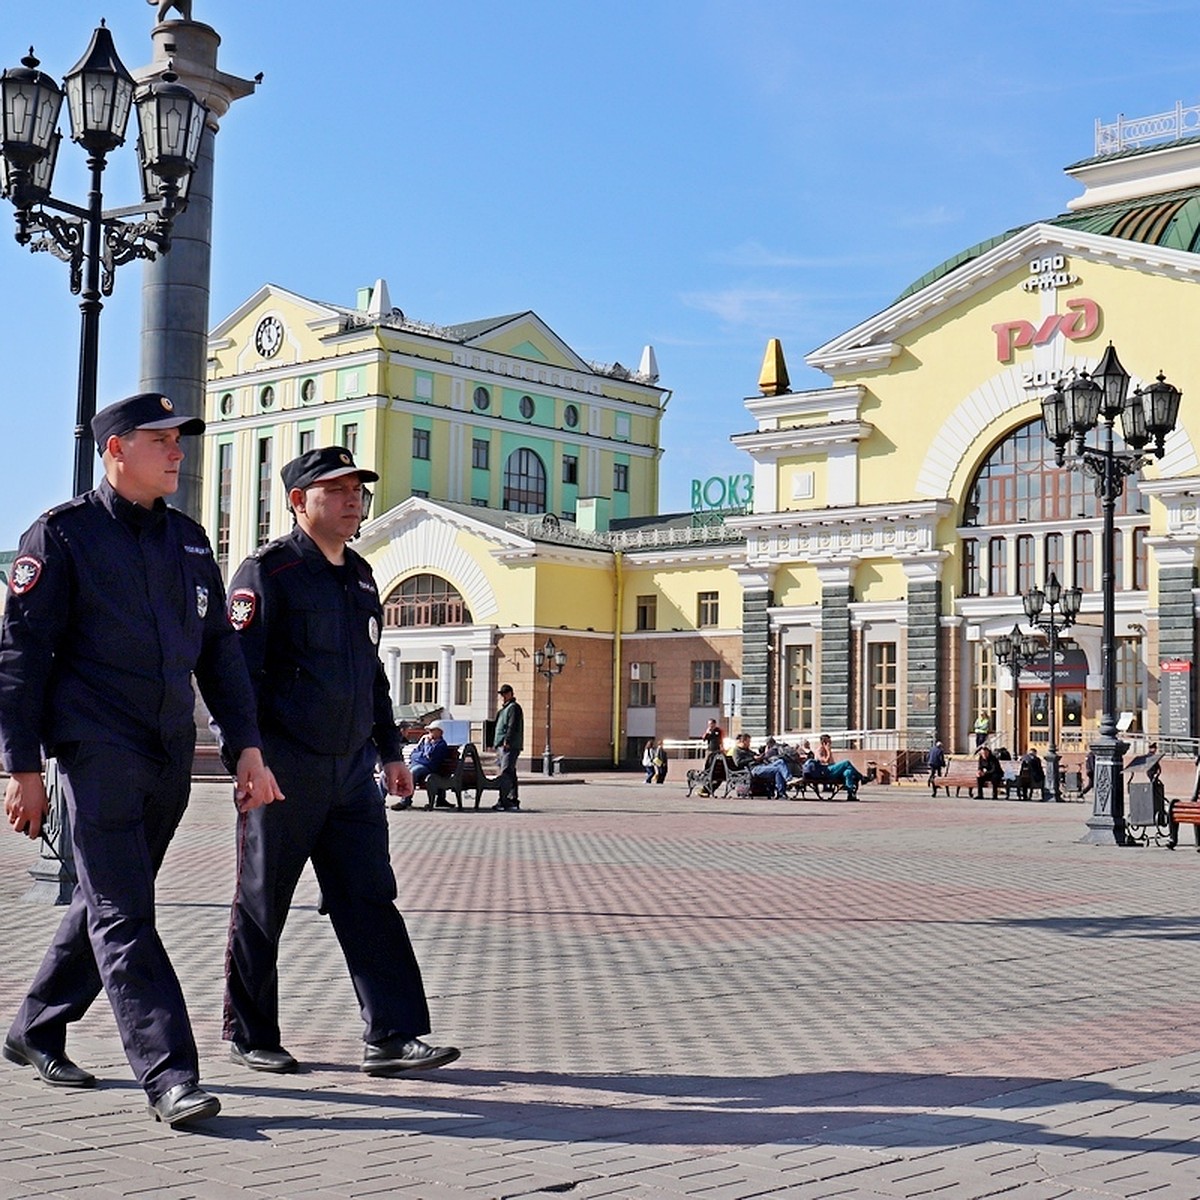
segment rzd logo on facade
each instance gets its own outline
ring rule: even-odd
[[[1044,345],[1051,341],[1058,332],[1071,341],[1083,340],[1092,336],[1099,329],[1101,313],[1099,306],[1094,300],[1080,298],[1066,301],[1066,313],[1051,314],[1037,327],[1025,320],[1002,322],[991,327],[997,338],[997,356],[1000,363],[1012,362],[1016,350]]]

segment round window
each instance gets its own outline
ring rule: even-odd
[[[266,409],[272,407],[275,399],[275,395],[273,387],[269,385],[262,389],[260,396],[260,403],[262,408]]]
[[[315,398],[316,389],[315,382],[311,377],[303,381],[301,387],[301,399],[303,403],[307,404],[312,402]]]
[[[578,427],[579,419],[579,411],[577,406],[573,404],[568,404],[564,411],[564,421],[567,427],[572,428]]]
[[[231,393],[226,393],[221,396],[219,404],[219,411],[222,416],[228,416],[232,414],[234,405],[233,397]]]
[[[480,386],[475,388],[473,396],[473,400],[475,408],[481,411],[487,410],[490,406],[490,394],[487,388]]]
[[[526,419],[530,419],[534,414],[535,406],[532,397],[528,395],[523,395],[519,402],[519,409],[522,416]]]

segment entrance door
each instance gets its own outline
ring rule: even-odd
[[[1031,691],[1025,694],[1021,710],[1022,721],[1021,744],[1023,748],[1027,745],[1036,746],[1041,754],[1048,747],[1050,738],[1050,695],[1048,689],[1044,691]],[[1082,690],[1056,688],[1057,741],[1060,749],[1065,745],[1078,744],[1083,723],[1084,707],[1084,694]]]

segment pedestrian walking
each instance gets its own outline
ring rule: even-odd
[[[498,691],[502,703],[497,715],[493,742],[497,755],[497,761],[500,798],[493,808],[499,811],[519,811],[519,800],[517,764],[523,745],[524,722],[522,706],[516,701],[512,687],[505,683]]]
[[[14,830],[38,838],[47,812],[41,750],[57,759],[79,878],[62,921],[3,1045],[6,1059],[31,1066],[44,1082],[58,1087],[90,1087],[96,1079],[66,1056],[67,1027],[84,1016],[102,988],[107,992],[128,1059],[157,1119],[178,1126],[214,1116],[221,1102],[200,1088],[197,1050],[179,981],[155,928],[154,880],[188,802],[195,737],[193,675],[236,763],[236,803],[246,813],[281,797],[274,778],[263,762],[250,684],[234,632],[226,620],[222,580],[203,528],[164,502],[177,489],[183,437],[203,432],[203,420],[178,415],[168,397],[144,392],[102,409],[91,422],[105,475],[97,488],[44,514],[23,536],[15,562],[0,642],[0,735],[8,780],[4,809]]]
[[[298,1061],[283,1048],[278,1009],[278,949],[294,891],[304,865],[311,860],[322,895],[322,912],[329,916],[355,988],[364,1025],[363,1071],[374,1076],[438,1067],[459,1058],[458,1048],[431,1046],[421,1039],[432,1027],[422,978],[403,918],[395,906],[396,882],[389,860],[386,812],[373,771],[380,760],[389,796],[412,795],[412,781],[402,759],[387,680],[377,652],[384,615],[372,571],[366,561],[346,545],[359,529],[364,512],[364,484],[379,477],[356,466],[347,449],[328,447],[307,452],[286,464],[281,473],[296,524],[290,533],[267,544],[243,562],[230,583],[229,616],[239,636],[256,694],[263,742],[288,798],[286,804],[253,810],[239,816],[237,880],[228,938],[224,1030],[233,1060],[253,1070],[284,1073],[296,1070]]]

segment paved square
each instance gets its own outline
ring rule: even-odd
[[[51,1091],[25,1069],[0,1063],[0,1197],[236,1197],[593,1198],[908,1197],[1200,1197],[1200,1033],[1190,1017],[1200,988],[1200,857],[1194,851],[1080,846],[1086,806],[931,798],[922,789],[865,787],[861,803],[685,798],[678,782],[646,787],[638,774],[528,785],[520,814],[409,811],[389,814],[401,905],[423,966],[438,1038],[464,1047],[460,1062],[429,1075],[382,1081],[360,1074],[361,1030],[355,999],[310,873],[302,882],[285,936],[281,964],[284,1043],[304,1064],[297,1076],[257,1075],[231,1063],[220,1037],[221,968],[233,869],[233,813],[227,787],[201,783],[159,880],[159,925],[187,992],[208,1086],[223,1098],[222,1116],[187,1133],[154,1125],[128,1069],[105,1001],[72,1034],[70,1053],[102,1079],[94,1091]],[[0,1022],[11,1019],[61,911],[22,902],[33,846],[7,831],[0,838],[0,899],[7,933],[0,948]]]

